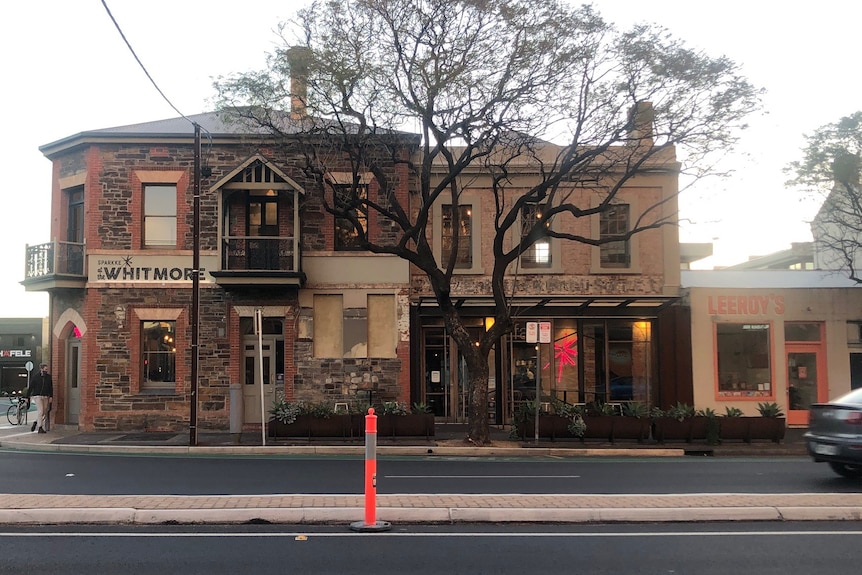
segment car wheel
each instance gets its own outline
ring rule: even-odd
[[[834,472],[844,477],[851,478],[858,478],[862,477],[862,465],[853,465],[834,462],[830,462],[829,465]]]

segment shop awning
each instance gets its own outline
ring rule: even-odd
[[[679,296],[651,295],[550,295],[546,296],[517,296],[509,298],[514,316],[558,317],[562,316],[579,317],[626,317],[637,318],[656,317],[660,311],[679,300]],[[466,296],[452,296],[456,306],[462,314],[468,315],[491,316],[495,307],[493,298],[486,296]],[[436,299],[429,296],[424,296],[418,299],[419,314],[425,316],[435,316],[440,314]]]

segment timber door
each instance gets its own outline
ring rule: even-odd
[[[263,369],[261,373],[261,358],[258,354],[258,340],[256,336],[252,337],[244,337],[243,348],[243,363],[242,378],[244,423],[259,424],[269,417],[266,412],[273,404],[275,397],[275,391],[276,355],[275,351],[276,339],[263,337],[261,350]],[[261,412],[261,374],[263,379],[263,404],[264,408],[263,419]]]

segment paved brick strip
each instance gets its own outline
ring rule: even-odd
[[[507,494],[501,495],[377,495],[377,505],[381,508],[405,508],[426,509],[430,508],[549,509],[650,509],[683,508],[792,507],[809,507],[862,508],[862,494],[700,494],[668,495],[538,495]],[[101,495],[0,494],[0,509],[96,509],[124,508],[158,510],[165,509],[327,508],[362,508],[365,504],[363,495],[260,495],[242,496]]]

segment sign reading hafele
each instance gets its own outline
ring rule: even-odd
[[[114,254],[107,253],[93,254],[89,257],[88,281],[92,283],[128,283],[160,285],[166,283],[193,283],[192,256],[136,255],[121,252]],[[213,278],[207,273],[207,269],[215,269],[218,263],[218,256],[200,256],[200,282],[211,282]]]
[[[32,357],[31,350],[27,349],[5,349],[0,351],[0,357],[22,357],[20,358],[28,357],[26,358]]]

